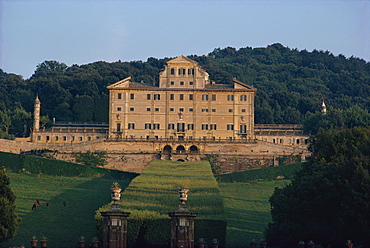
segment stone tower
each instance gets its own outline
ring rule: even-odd
[[[38,95],[36,95],[36,97],[34,107],[34,124],[33,126],[34,130],[32,131],[37,132],[38,132],[40,128],[40,101],[38,97]]]
[[[321,110],[322,114],[326,114],[327,111],[326,106],[324,102],[324,98],[323,100],[322,103],[322,109]]]

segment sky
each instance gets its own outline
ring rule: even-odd
[[[0,67],[4,72],[22,75],[26,80],[33,74],[38,64],[48,60],[55,60],[69,65],[76,64],[80,65],[100,61],[145,61],[150,57],[161,58],[185,55],[206,55],[217,48],[233,47],[237,49],[244,47],[264,47],[278,42],[286,47],[309,51],[316,50],[330,51],[335,55],[342,54],[347,57],[355,56],[370,62],[370,0],[190,0],[0,0]]]

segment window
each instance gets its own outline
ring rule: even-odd
[[[184,94],[180,94],[179,96],[179,100],[184,100]]]
[[[55,136],[55,141],[58,141],[59,139],[59,137],[57,136]]]
[[[246,125],[240,125],[240,133],[246,133]]]
[[[183,80],[182,82],[181,80],[180,85],[183,86],[184,84]]]
[[[172,67],[170,71],[171,75],[174,75],[175,73],[175,69],[173,68]]]
[[[202,124],[202,130],[208,130],[208,124]]]
[[[194,130],[194,124],[188,124],[188,130]]]
[[[216,109],[213,109],[210,111],[215,112],[216,112]]]
[[[190,83],[189,81],[189,85],[193,85],[193,84],[192,80]]]
[[[72,136],[71,142],[72,141],[76,140],[75,139],[75,136]]]
[[[135,129],[135,123],[128,123],[128,129]]]
[[[178,74],[181,75],[185,75],[185,69],[184,68],[180,68],[179,70],[178,68]]]
[[[185,130],[185,123],[177,123],[177,132],[184,132]]]
[[[174,85],[174,81],[171,81],[170,84],[171,85],[173,86]]]
[[[240,97],[240,101],[246,101],[247,97],[246,95],[241,95]]]
[[[67,136],[63,136],[63,141],[67,141]]]
[[[174,94],[170,94],[170,100],[174,100]]]
[[[118,92],[117,99],[122,99],[122,95],[123,94],[119,93]]]
[[[188,75],[194,75],[194,70],[195,69],[192,68],[188,69]]]
[[[214,94],[212,94],[211,99],[212,101],[216,101],[216,95]]]
[[[151,94],[147,94],[147,100],[151,100]]]
[[[160,100],[160,94],[154,94],[154,98],[152,99],[156,100]]]
[[[202,109],[202,112],[208,112],[208,109]]]
[[[244,113],[246,112],[246,109],[241,109],[241,112]]]
[[[133,107],[128,110],[133,111],[134,111],[134,108]]]
[[[37,136],[37,140],[40,141],[41,140],[41,136]]]
[[[179,112],[184,112],[184,108],[179,108]]]
[[[193,108],[189,108],[189,112],[193,112]]]
[[[83,141],[83,137],[79,137],[79,141]]]
[[[117,107],[117,111],[121,111],[123,109],[121,107]]]
[[[228,101],[234,101],[234,95],[228,95],[227,98]]]
[[[208,99],[208,95],[202,95],[202,99],[203,101],[207,101]]]
[[[143,128],[147,129],[151,129],[151,123],[145,123],[145,127]]]
[[[151,108],[147,108],[146,111],[151,111]]]
[[[174,124],[170,123],[169,125],[168,123],[168,129],[173,130],[174,128]]]
[[[121,130],[121,123],[117,123],[116,128],[117,132],[120,132]]]
[[[232,124],[228,124],[227,126],[227,130],[234,130],[234,125]]]
[[[155,108],[155,111],[158,112],[159,112],[159,108]]]
[[[173,112],[174,110],[174,108],[170,108],[170,112]]]
[[[159,123],[155,123],[154,125],[153,123],[153,129],[160,129],[160,124]]]
[[[193,94],[189,94],[189,100],[193,100]]]
[[[210,130],[217,130],[217,125],[215,124],[210,124]]]
[[[233,112],[233,109],[228,109],[228,112],[231,112],[229,113]]]
[[[91,137],[88,137],[88,141],[91,141]]]
[[[130,99],[135,99],[135,95],[134,94],[130,94]]]

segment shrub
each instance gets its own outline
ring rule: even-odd
[[[43,158],[10,153],[0,152],[0,166],[3,166],[9,170],[18,173],[27,173],[39,175],[41,174],[59,176],[76,177],[100,177],[116,179],[129,178],[130,181],[137,176],[137,173],[126,172],[114,170],[111,170],[84,165],[76,164],[68,162]]]

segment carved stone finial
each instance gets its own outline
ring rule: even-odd
[[[179,199],[182,205],[183,204],[185,205],[186,200],[187,200],[189,189],[185,189],[183,188],[178,191],[179,193]]]

